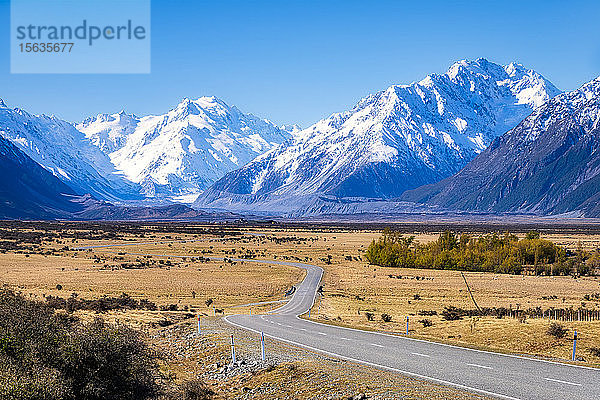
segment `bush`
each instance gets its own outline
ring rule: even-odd
[[[374,319],[374,314],[370,312],[365,312],[365,317],[366,317],[368,321],[373,321]]]
[[[423,319],[419,321],[423,326],[424,327],[429,327],[433,325],[432,321],[428,319]]]
[[[57,309],[64,309],[69,312],[73,312],[77,310],[91,310],[100,313],[112,310],[129,309],[142,309],[154,311],[157,310],[156,304],[146,299],[141,299],[139,302],[124,292],[118,297],[109,297],[105,296],[95,300],[79,299],[77,293],[72,293],[68,299],[64,299],[60,297],[55,297],[50,295],[46,297],[46,304],[51,307]]]
[[[56,313],[48,305],[28,300],[12,291],[0,290],[0,399],[74,399],[98,400],[103,399],[145,399],[156,396],[160,390],[156,381],[158,374],[156,357],[138,335],[136,331],[126,327],[107,324],[100,319],[85,325],[72,316]]]
[[[446,309],[440,314],[442,314],[442,318],[449,321],[453,321],[462,319],[462,310],[459,309],[453,306],[448,306],[444,308]]]
[[[589,350],[590,354],[591,354],[596,357],[600,357],[600,348],[596,347],[591,347]]]
[[[381,314],[381,318],[384,322],[388,323],[386,322],[391,322],[392,320],[392,316],[386,313],[382,313],[384,314]]]
[[[183,383],[181,389],[182,400],[207,400],[213,397],[214,393],[205,383],[197,379],[193,379]]]
[[[563,327],[561,324],[554,322],[549,325],[549,326],[546,333],[549,335],[559,339],[565,337],[568,331],[568,329]]]
[[[158,321],[158,325],[161,327],[166,327],[172,325],[173,325],[173,321],[165,318]]]

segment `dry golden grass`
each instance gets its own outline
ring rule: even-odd
[[[124,292],[138,298],[146,298],[159,304],[178,304],[206,308],[205,301],[212,297],[217,308],[258,301],[278,300],[293,283],[301,280],[304,273],[296,268],[284,266],[245,262],[202,261],[167,256],[146,258],[141,256],[116,253],[189,254],[195,250],[183,244],[168,243],[164,244],[102,248],[81,252],[66,251],[60,256],[44,256],[36,254],[0,254],[0,282],[40,297],[44,295],[67,296],[76,291],[81,298],[97,298],[103,296],[117,296]],[[128,269],[118,268],[121,263],[134,263],[139,259],[154,261],[155,265],[148,268]],[[92,243],[81,242],[71,245],[84,246]],[[197,242],[209,249],[208,242]],[[99,263],[93,259],[97,256],[101,259]],[[63,290],[57,290],[57,285],[61,285]]]
[[[364,262],[348,261],[334,257],[333,265],[326,265],[323,300],[316,302],[312,312],[313,319],[349,326],[383,331],[406,332],[406,315],[410,316],[410,334],[417,337],[470,346],[514,353],[522,353],[566,359],[570,358],[572,341],[568,339],[557,340],[545,334],[550,321],[531,318],[522,323],[513,318],[496,319],[492,317],[468,318],[458,321],[445,321],[439,316],[418,316],[419,311],[436,311],[439,315],[446,305],[468,309],[475,309],[460,272],[420,269],[386,268],[370,265]],[[596,277],[586,277],[575,279],[571,277],[519,276],[485,273],[466,272],[465,276],[480,307],[500,307],[525,309],[539,307],[544,308],[578,308],[584,304],[589,310],[600,310],[600,301],[583,301],[584,294],[600,293],[600,280]],[[579,332],[578,355],[593,363],[600,363],[600,358],[592,356],[588,349],[600,346],[600,321],[588,322],[560,322],[570,329],[568,337],[572,337],[573,329]],[[553,235],[552,240],[575,249],[580,240],[587,248],[596,248],[600,242],[600,237],[565,236]],[[354,245],[359,237],[368,242],[370,235],[356,234],[347,242],[338,244],[343,253],[352,252],[348,247]],[[416,235],[419,241],[431,241],[436,235]],[[385,324],[380,317],[384,313],[391,315],[393,320]],[[419,321],[429,319],[434,325],[426,328]],[[373,312],[375,321],[368,321],[364,312]],[[361,247],[353,249],[360,252]]]
[[[250,308],[229,308],[240,304],[281,299],[284,291],[303,277],[303,272],[295,268],[246,262],[198,261],[189,257],[242,257],[251,253],[255,258],[310,262],[324,267],[324,295],[321,305],[317,302],[312,313],[313,318],[345,325],[377,330],[403,332],[405,328],[405,317],[424,310],[440,312],[449,305],[470,309],[474,308],[459,272],[375,267],[360,258],[371,241],[379,237],[378,231],[352,231],[340,229],[300,229],[267,228],[244,230],[261,236],[225,237],[149,233],[143,238],[125,234],[117,241],[79,240],[75,241],[42,243],[43,249],[105,244],[140,241],[157,243],[111,248],[101,248],[83,252],[61,251],[59,256],[0,254],[0,281],[35,295],[49,294],[65,296],[77,291],[81,297],[94,298],[104,295],[116,296],[124,291],[136,297],[145,297],[159,304],[178,304],[192,306],[207,313],[211,311],[203,303],[211,297],[218,308],[226,308],[226,312],[250,312]],[[570,340],[556,340],[545,334],[549,321],[528,319],[523,323],[511,318],[499,319],[487,318],[444,321],[438,316],[411,316],[411,334],[418,337],[508,352],[533,354],[562,358],[570,358]],[[545,308],[581,307],[583,301],[587,309],[600,310],[600,303],[582,300],[585,294],[600,293],[600,280],[593,278],[515,276],[484,273],[464,273],[480,307]],[[589,361],[600,362],[589,354],[589,347],[600,347],[600,322],[570,322],[563,324],[571,330],[577,329],[580,334],[579,354]],[[546,235],[543,237],[574,249],[580,244],[587,249],[599,247],[600,235]],[[133,263],[141,259],[152,261],[152,267],[141,269],[123,269],[118,266],[123,263]],[[417,240],[424,242],[437,239],[437,233],[417,234]],[[253,313],[276,308],[276,304],[253,308]],[[391,314],[392,322],[384,323],[380,317],[382,313]],[[434,325],[426,328],[417,321],[428,318]],[[366,321],[365,312],[373,312],[376,321]],[[150,318],[132,314],[130,321]],[[153,254],[150,259],[128,253]],[[62,291],[55,290],[58,283],[64,287]],[[331,265],[327,261],[327,255],[331,255]],[[188,240],[184,244],[173,240]]]

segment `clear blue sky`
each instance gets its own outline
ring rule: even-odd
[[[217,96],[245,111],[282,123],[295,123],[306,126],[327,115],[353,106],[361,97],[395,83],[409,83],[433,72],[443,73],[456,59],[485,57],[501,64],[517,61],[540,72],[563,90],[573,89],[600,74],[600,1],[416,1],[412,2],[390,1],[226,1],[152,1],[152,73],[147,75],[10,75],[9,55],[9,2],[0,0],[1,32],[0,96],[11,106],[18,106],[35,113],[53,113],[72,122],[100,112],[116,112],[122,109],[141,115],[166,112],[184,97]]]

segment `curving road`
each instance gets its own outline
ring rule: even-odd
[[[335,357],[482,394],[503,399],[536,400],[585,400],[600,399],[600,370],[592,368],[470,349],[392,335],[326,325],[298,318],[312,307],[323,272],[321,267],[302,263],[248,259],[231,259],[239,261],[292,266],[307,270],[303,281],[298,284],[291,300],[281,307],[264,315],[231,315],[224,318],[229,324],[259,333],[263,332],[265,336]],[[99,247],[115,247],[119,244],[112,246],[89,246],[84,249]],[[156,256],[185,257],[180,255],[163,255]],[[209,257],[218,261],[224,258]]]
[[[262,263],[287,265],[305,269],[307,273],[305,278],[297,287],[292,299],[285,305],[266,315],[236,315],[224,317],[226,321],[235,326],[262,333],[269,337],[339,358],[364,364],[502,399],[539,400],[583,400],[600,399],[600,370],[591,368],[469,349],[404,337],[332,326],[305,320],[300,318],[313,304],[323,271],[320,267],[308,264],[259,260],[242,260]]]

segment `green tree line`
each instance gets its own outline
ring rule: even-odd
[[[510,233],[492,233],[476,237],[466,234],[457,234],[451,231],[442,232],[436,241],[428,243],[418,243],[413,236],[408,236],[386,229],[378,240],[373,240],[366,252],[366,258],[372,264],[390,267],[443,269],[518,274],[522,273],[526,266],[531,266],[536,274],[556,275],[581,274],[590,274],[596,268],[600,267],[600,256],[597,251],[591,253],[580,250],[571,252],[547,240],[541,238],[539,232],[529,232],[523,240]]]

